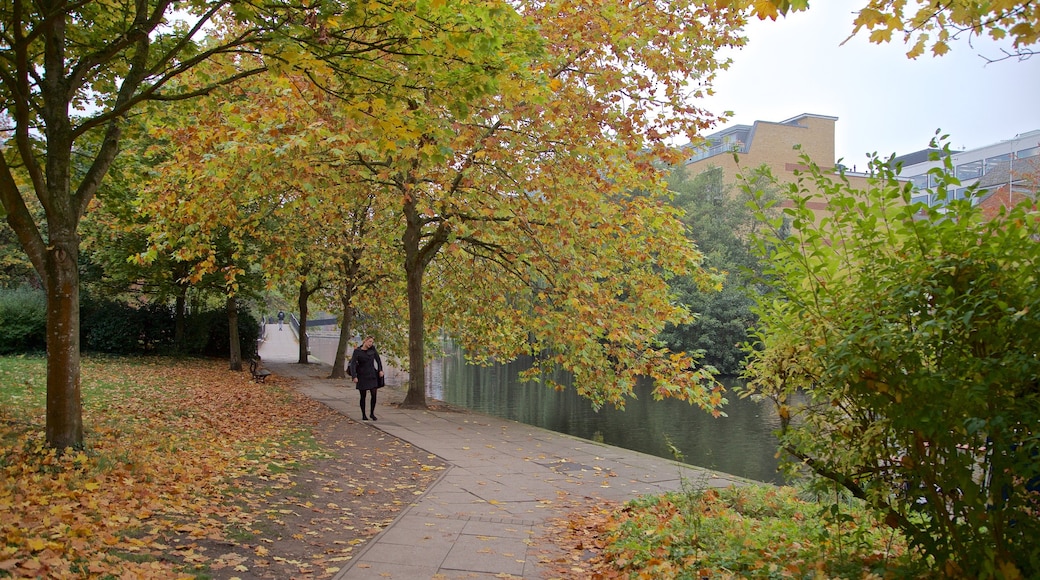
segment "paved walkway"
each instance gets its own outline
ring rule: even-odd
[[[379,393],[378,420],[370,425],[443,459],[450,467],[414,504],[402,510],[393,523],[364,546],[334,580],[377,579],[416,579],[545,578],[549,570],[540,564],[538,538],[544,533],[547,520],[563,515],[576,500],[597,499],[623,501],[642,495],[680,489],[683,480],[698,486],[724,486],[746,483],[742,478],[703,470],[645,454],[580,439],[512,421],[466,411],[402,410],[388,404],[403,399],[403,386],[390,384]],[[264,364],[278,376],[295,377],[297,390],[359,421],[359,395],[349,382],[327,379],[332,366],[313,359],[310,365],[298,365],[298,344],[287,324],[283,331],[270,324],[260,351]]]

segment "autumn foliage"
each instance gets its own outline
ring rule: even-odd
[[[1006,0],[998,2],[934,2],[930,0],[866,0],[863,7],[855,11],[852,36],[865,30],[871,43],[881,44],[891,42],[901,35],[904,43],[909,46],[908,58],[917,58],[929,50],[933,56],[941,56],[950,51],[950,42],[960,37],[989,37],[998,41],[1010,41],[1013,51],[1006,54],[1026,59],[1034,52],[1030,47],[1040,41],[1040,6],[1028,0]],[[781,14],[809,9],[809,0],[756,0],[750,4],[753,13],[761,19],[775,19]]]
[[[685,579],[804,578],[838,578],[929,577],[923,561],[910,551],[901,536],[869,517],[861,506],[833,498],[800,497],[795,487],[748,486],[717,489],[693,489],[657,496],[648,496],[623,504],[588,505],[552,522],[550,533],[561,551],[542,560],[556,578],[582,580],[681,578]]]
[[[315,577],[330,577],[357,546],[387,522],[350,513],[349,506],[314,506],[301,499],[290,510],[274,504],[278,494],[294,488],[296,471],[329,457],[329,451],[314,440],[311,430],[320,422],[329,423],[333,412],[287,388],[287,379],[276,378],[267,385],[255,385],[246,374],[228,372],[222,362],[86,360],[84,366],[85,413],[89,426],[85,449],[58,452],[46,444],[41,427],[44,359],[1,359],[0,368],[0,464],[3,474],[0,498],[0,577],[50,577],[191,578],[200,570],[221,571],[246,579],[250,571],[286,563],[275,551],[271,526],[295,512],[337,512],[338,527],[357,531],[337,544],[309,546],[307,557],[292,570],[308,568]],[[376,492],[344,475],[323,479],[349,497],[367,498]],[[403,469],[413,481],[396,489],[407,498],[434,467],[415,465]]]

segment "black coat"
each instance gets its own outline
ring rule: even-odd
[[[353,377],[357,378],[356,388],[360,390],[366,390],[375,389],[383,386],[383,379],[378,375],[383,369],[381,359],[375,347],[367,349],[358,348],[354,349],[351,360],[348,366],[348,373]]]

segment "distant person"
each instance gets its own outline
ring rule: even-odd
[[[281,332],[285,316],[285,315],[284,311],[279,311],[277,315],[278,323],[278,328]]]
[[[384,386],[385,382],[381,359],[374,345],[374,340],[373,336],[367,336],[359,347],[354,349],[347,371],[355,383],[360,393],[360,404],[363,422],[370,419],[374,421],[378,419],[374,413],[377,400],[377,389]],[[366,416],[366,395],[371,392],[371,401],[368,414]]]

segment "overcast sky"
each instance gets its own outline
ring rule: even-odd
[[[1009,60],[988,64],[980,55],[1000,57],[999,45],[985,39],[954,43],[952,51],[943,57],[922,56],[913,61],[904,56],[908,48],[900,41],[885,45],[873,45],[862,33],[841,46],[852,30],[853,11],[866,4],[866,0],[817,0],[809,10],[772,21],[753,21],[747,30],[748,46],[732,53],[733,65],[716,80],[716,95],[706,102],[711,112],[733,111],[731,122],[717,129],[760,121],[780,122],[806,112],[836,117],[836,155],[849,167],[864,168],[867,152],[903,154],[925,148],[937,129],[949,134],[951,146],[957,150],[985,146],[1040,127],[1040,54],[1026,61]]]

